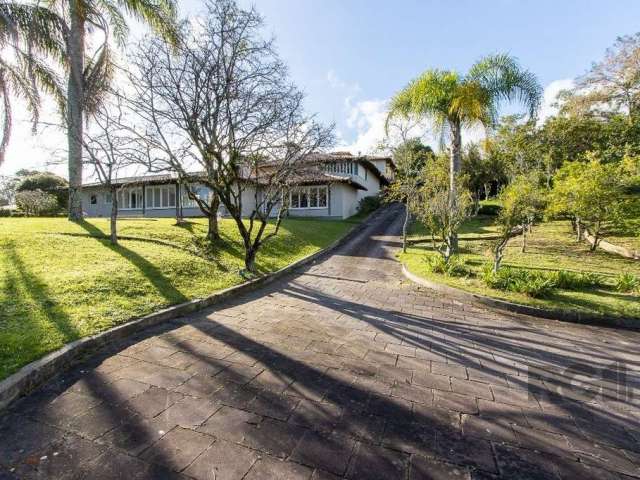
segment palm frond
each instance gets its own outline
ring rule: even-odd
[[[6,150],[8,146],[10,138],[12,124],[11,105],[8,85],[6,84],[4,73],[0,69],[0,93],[3,98],[3,124],[2,135],[0,139],[0,166],[4,163]]]
[[[64,62],[66,58],[66,48],[65,44],[66,26],[64,20],[53,11],[43,6],[13,2],[2,2],[0,6],[0,46],[21,46],[25,49],[29,49],[40,55],[49,56],[60,62]]]
[[[104,43],[93,58],[87,60],[84,73],[84,97],[83,102],[87,116],[93,114],[100,106],[107,92],[114,75],[114,64],[112,60],[112,53],[108,43]]]
[[[179,32],[176,20],[177,16],[177,2],[173,0],[104,0],[105,3],[115,3],[128,14],[137,19],[142,21],[147,24],[159,35],[171,44],[175,46],[179,41]]]
[[[394,117],[411,118],[422,118],[431,120],[440,131],[448,118],[451,102],[459,85],[459,76],[454,72],[438,70],[428,70],[412,81],[392,98],[389,107],[389,112],[387,118],[387,124]]]
[[[472,66],[467,76],[467,81],[477,82],[484,87],[497,102],[502,100],[511,101],[517,101],[527,108],[530,117],[534,118],[541,103],[543,90],[536,77],[532,72],[522,68],[514,57],[506,54],[496,54],[485,57]]]

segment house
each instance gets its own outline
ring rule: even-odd
[[[393,177],[395,165],[389,156],[357,156],[344,152],[309,154],[300,163],[301,168],[292,178],[293,187],[290,192],[289,216],[346,218],[355,214],[361,198],[377,195]],[[180,185],[176,176],[171,174],[121,178],[114,182],[118,189],[118,215],[124,217],[174,217],[181,208],[183,217],[204,216],[195,201],[188,196],[184,185]],[[82,196],[83,210],[88,217],[110,217],[112,201],[111,194],[100,182],[84,185]],[[255,208],[255,194],[260,185],[248,184],[243,190],[243,213],[249,215]],[[211,193],[209,188],[195,181],[188,186],[201,199],[208,198]],[[220,216],[225,216],[225,209],[221,205]]]

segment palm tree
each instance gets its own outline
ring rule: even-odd
[[[535,75],[521,68],[516,59],[508,55],[500,54],[485,57],[473,65],[466,76],[453,71],[445,71],[436,69],[428,70],[412,81],[392,98],[387,119],[387,125],[392,118],[399,117],[407,119],[426,119],[431,120],[443,139],[448,135],[450,140],[450,169],[449,208],[456,209],[457,187],[457,177],[461,169],[462,129],[480,124],[490,130],[497,122],[500,103],[504,101],[518,101],[527,107],[530,117],[534,117],[539,107],[542,96],[542,89]],[[449,244],[457,251],[457,235],[453,233]]]
[[[52,95],[61,106],[64,99],[64,93],[57,74],[44,61],[52,57],[59,62],[64,58],[64,45],[59,17],[46,8],[40,6],[13,2],[1,2],[0,7],[0,92],[3,123],[0,139],[0,166],[4,161],[5,153],[10,139],[12,127],[12,96],[22,97],[32,115],[34,130],[38,121],[40,109],[40,90]]]
[[[68,66],[67,87],[66,119],[69,154],[69,220],[80,220],[83,214],[81,205],[83,120],[99,106],[113,75],[112,51],[111,44],[112,39],[123,46],[128,34],[126,14],[149,25],[154,31],[173,44],[177,44],[178,32],[176,21],[176,0],[48,0],[49,6],[65,21],[66,39],[66,53]],[[94,51],[91,56],[87,56],[87,32],[97,30],[101,32],[103,41]]]
[[[83,122],[100,105],[114,72],[112,57],[112,40],[123,47],[128,34],[127,15],[146,23],[157,33],[173,44],[178,40],[176,0],[50,0],[12,1],[4,0],[0,5],[0,49],[14,39],[14,44],[26,45],[26,49],[15,48],[15,53],[19,64],[29,70],[32,75],[20,77],[20,71],[3,59],[0,65],[0,91],[4,99],[5,129],[0,146],[7,142],[10,125],[10,106],[7,102],[10,88],[24,96],[33,112],[37,114],[38,99],[36,87],[38,83],[60,98],[61,90],[55,81],[55,73],[38,60],[37,54],[52,56],[62,65],[67,77],[65,103],[59,105],[67,126],[69,181],[69,220],[78,220],[82,219],[81,192],[82,180]],[[92,38],[101,40],[97,48],[87,48],[87,36],[88,32],[94,32]],[[26,78],[33,79],[31,86]]]

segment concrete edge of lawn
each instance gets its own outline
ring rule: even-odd
[[[30,363],[0,382],[0,412],[8,407],[12,401],[27,394],[98,350],[109,343],[124,339],[145,329],[186,315],[220,303],[228,299],[254,290],[279,279],[299,268],[315,262],[351,240],[368,226],[373,218],[379,215],[384,208],[371,214],[326,248],[305,257],[277,271],[220,291],[201,299],[196,299],[166,308],[142,317],[134,319],[100,333],[79,339]]]
[[[403,263],[402,272],[405,277],[412,282],[430,289],[450,296],[457,299],[479,304],[492,309],[547,319],[560,321],[606,327],[610,327],[634,330],[640,330],[640,319],[628,317],[619,317],[596,314],[584,313],[578,311],[547,309],[519,304],[474,293],[428,280],[413,273],[412,274]]]

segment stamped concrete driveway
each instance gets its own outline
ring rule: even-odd
[[[87,478],[96,479],[357,479],[614,479],[640,477],[640,334],[491,312],[406,283],[392,255],[398,246],[399,211],[392,208],[381,213],[365,232],[330,257],[278,283],[234,301],[170,323],[102,353],[16,404],[0,418],[0,478],[53,479]]]

